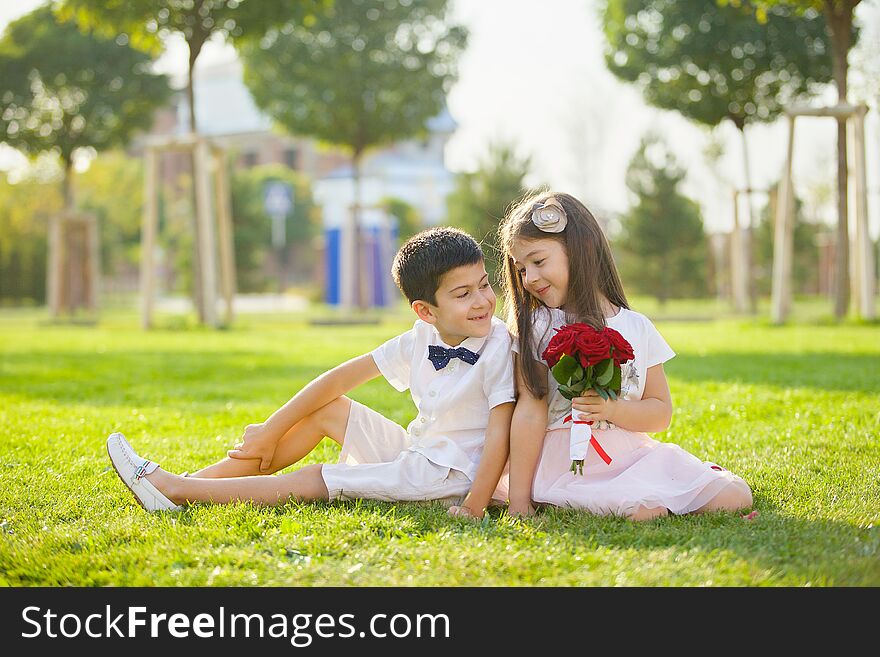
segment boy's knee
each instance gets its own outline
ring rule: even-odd
[[[340,396],[314,412],[311,417],[321,431],[326,435],[334,438],[339,437],[341,440],[341,435],[347,425],[351,404],[351,400],[345,396]]]

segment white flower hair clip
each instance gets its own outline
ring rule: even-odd
[[[561,205],[555,198],[551,197],[542,203],[536,203],[533,207],[531,215],[531,220],[537,228],[544,232],[555,233],[559,233],[563,231],[567,224],[567,217],[564,210]]]

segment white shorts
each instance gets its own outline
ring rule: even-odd
[[[413,440],[401,426],[362,404],[352,400],[348,421],[338,464],[323,464],[322,474],[330,499],[371,499],[389,501],[411,501],[442,500],[453,504],[461,501],[471,487],[471,481],[463,472],[436,464],[420,453],[409,451]]]

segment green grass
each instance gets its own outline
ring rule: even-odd
[[[678,356],[666,366],[677,410],[669,431],[657,436],[741,474],[753,487],[758,518],[747,520],[736,513],[667,518],[642,524],[552,509],[529,521],[514,520],[496,509],[479,525],[448,518],[440,505],[378,503],[288,504],[275,508],[197,505],[179,514],[146,514],[136,503],[111,469],[103,445],[108,432],[123,430],[138,450],[172,470],[191,470],[221,457],[249,422],[263,419],[315,375],[407,328],[411,320],[402,313],[377,326],[313,327],[296,317],[244,317],[227,331],[208,331],[165,317],[156,331],[142,332],[133,313],[107,314],[97,326],[48,325],[39,311],[0,310],[0,583],[17,586],[262,585],[554,585],[880,586],[880,326],[814,323],[780,327],[743,320],[657,322]],[[377,380],[354,391],[351,396],[405,425],[415,414],[408,396]],[[339,447],[325,439],[308,462],[334,461]]]

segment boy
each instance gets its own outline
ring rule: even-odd
[[[412,329],[316,378],[262,423],[247,426],[241,441],[222,461],[187,476],[173,475],[137,455],[120,433],[111,434],[107,441],[108,453],[119,476],[146,510],[175,510],[181,504],[198,501],[221,503],[249,500],[261,504],[284,503],[287,499],[326,500],[358,498],[400,501],[460,498],[479,482],[464,502],[464,515],[481,516],[506,463],[514,393],[510,337],[502,321],[494,317],[496,298],[489,284],[480,247],[468,234],[454,228],[435,228],[421,232],[403,245],[393,260],[392,275],[418,317]],[[406,430],[344,394],[381,374],[400,392],[409,388],[419,413]],[[342,445],[339,463],[307,465],[293,472],[273,477],[259,476],[277,472],[305,457],[326,435]]]

